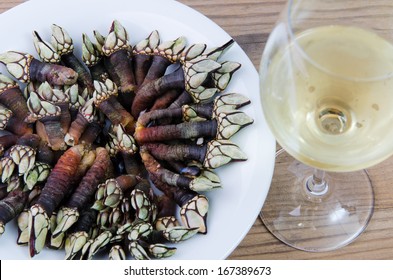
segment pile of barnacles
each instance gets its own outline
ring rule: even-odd
[[[206,221],[209,204],[204,192],[220,187],[220,180],[213,170],[232,161],[246,160],[246,155],[229,138],[242,128],[252,123],[252,119],[238,109],[251,101],[237,93],[223,93],[240,64],[229,61],[219,62],[220,57],[233,45],[233,39],[217,48],[207,50],[205,43],[188,46],[184,37],[161,43],[158,31],[153,31],[148,37],[131,48],[126,30],[118,21],[114,21],[106,38],[94,30],[95,44],[83,33],[82,60],[75,57],[73,41],[63,28],[53,24],[50,42],[43,40],[37,32],[33,32],[34,45],[40,58],[36,59],[30,54],[13,51],[0,54],[0,59],[13,79],[0,73],[0,142],[1,164],[0,207],[0,235],[4,232],[6,223],[16,218],[18,226],[17,244],[28,245],[30,256],[38,254],[44,247],[65,248],[65,259],[91,259],[98,251],[109,250],[109,259],[125,259],[129,253],[134,259],[144,259],[170,257],[177,249],[170,244],[186,240],[198,233],[206,234],[207,230]]]

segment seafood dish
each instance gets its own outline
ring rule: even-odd
[[[227,88],[241,66],[239,62],[226,60],[224,55],[234,44],[233,38],[216,47],[202,43],[188,44],[186,36],[163,41],[158,30],[154,30],[141,41],[131,45],[128,32],[118,20],[114,19],[106,35],[94,30],[94,38],[82,33],[81,58],[77,55],[73,40],[65,28],[54,23],[51,27],[51,37],[47,40],[36,31],[32,31],[32,42],[37,54],[11,50],[0,54],[0,62],[7,68],[7,73],[0,73],[0,239],[10,221],[17,221],[18,229],[17,244],[26,245],[30,256],[34,257],[45,248],[64,249],[64,259],[92,259],[98,253],[107,255],[109,259],[153,259],[171,257],[176,251],[176,244],[190,239],[199,234],[208,234],[207,220],[210,205],[206,193],[223,187],[215,169],[233,162],[246,161],[248,157],[230,138],[255,121],[241,109],[252,101],[240,93],[227,92]]]

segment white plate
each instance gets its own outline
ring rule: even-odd
[[[132,45],[143,39],[155,29],[159,31],[162,41],[171,40],[183,35],[187,37],[189,43],[206,43],[210,47],[217,47],[228,41],[231,37],[212,21],[196,11],[175,1],[161,1],[89,0],[31,0],[0,15],[0,52],[11,50],[28,52],[37,57],[32,42],[32,31],[36,30],[45,40],[49,40],[53,23],[61,26],[69,32],[74,41],[77,55],[80,55],[81,33],[87,33],[90,37],[95,29],[106,35],[113,20],[118,19],[130,34],[130,41]],[[221,179],[223,188],[206,194],[211,202],[208,217],[208,234],[200,235],[177,245],[178,250],[172,259],[225,259],[238,245],[254,223],[266,197],[270,184],[274,164],[275,142],[265,122],[259,100],[259,85],[257,72],[249,59],[240,47],[236,43],[222,59],[240,62],[243,66],[236,72],[230,85],[226,92],[237,92],[249,97],[253,103],[242,109],[255,120],[254,124],[239,132],[231,140],[239,145],[249,158],[246,162],[235,162],[216,170]],[[0,259],[24,259],[29,258],[27,247],[16,246],[16,227],[14,221],[7,224],[5,233],[0,239]],[[63,259],[65,252],[45,249],[33,259]],[[1,66],[0,71],[6,73],[5,68]]]

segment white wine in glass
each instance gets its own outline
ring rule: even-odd
[[[288,245],[307,251],[324,251],[336,249],[353,241],[366,227],[373,213],[374,197],[370,179],[363,169],[381,162],[393,154],[393,30],[389,30],[393,22],[393,5],[388,1],[378,1],[292,0],[287,5],[269,38],[262,57],[260,68],[261,100],[266,119],[278,142],[285,151],[279,151],[276,160],[277,166],[269,193],[261,213],[264,223],[273,234]]]

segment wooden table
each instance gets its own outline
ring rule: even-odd
[[[293,249],[285,245],[273,237],[267,230],[260,219],[256,220],[253,226],[245,238],[229,257],[229,259],[393,259],[393,157],[368,170],[374,186],[376,203],[375,212],[369,225],[364,233],[354,242],[347,246],[332,252],[320,253],[309,253]],[[181,2],[199,11],[214,21],[235,39],[248,55],[256,67],[258,67],[262,51],[278,16],[285,3],[283,0],[212,0],[208,1],[196,0],[181,0]],[[22,0],[0,0],[0,13],[5,11],[23,2]]]

